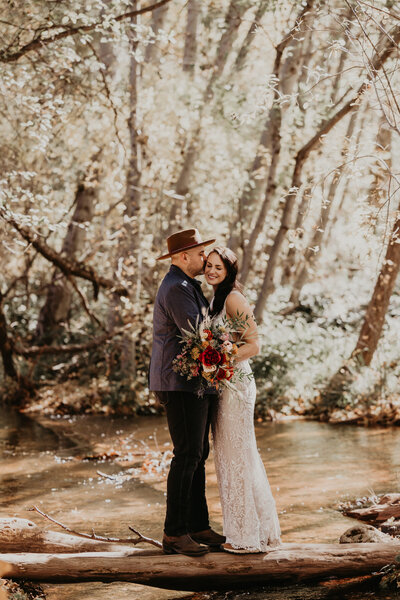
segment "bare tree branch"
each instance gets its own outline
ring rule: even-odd
[[[118,295],[123,296],[128,296],[128,290],[124,286],[116,284],[115,281],[98,275],[93,268],[81,262],[75,261],[62,256],[47,244],[45,241],[41,240],[38,234],[21,225],[8,213],[4,207],[0,207],[0,216],[8,223],[17,230],[24,239],[35,248],[38,252],[62,271],[66,276],[71,275],[77,276],[92,282],[95,287],[95,292],[98,287],[103,287],[111,290]]]
[[[28,348],[14,344],[13,343],[12,353],[25,357],[36,356],[44,354],[73,354],[92,349],[102,344],[106,341],[118,335],[126,333],[126,326],[116,329],[101,336],[93,338],[91,341],[83,344],[75,344],[54,346],[50,345],[36,346],[32,346]]]
[[[331,117],[322,123],[319,129],[297,153],[295,159],[295,164],[290,188],[285,197],[285,203],[282,215],[281,223],[270,252],[266,271],[254,312],[256,318],[261,320],[267,298],[274,288],[273,280],[280,250],[290,226],[292,214],[298,189],[301,185],[302,170],[305,162],[308,157],[321,141],[341,119],[357,107],[363,95],[372,84],[373,74],[384,67],[386,61],[398,47],[400,40],[400,24],[391,31],[391,41],[386,41],[381,52],[374,55],[370,62],[371,68],[366,75],[365,81],[360,85],[355,95],[339,110]]]
[[[132,527],[128,528],[138,536],[137,538],[113,538],[96,535],[94,531],[90,534],[77,532],[46,514],[34,505],[33,508],[27,510],[36,512],[53,523],[70,533],[79,537],[100,541],[114,543],[129,544],[136,545],[141,542],[150,544],[159,548],[163,545],[157,540],[144,536]]]
[[[102,69],[99,69],[99,74],[103,84],[105,95],[110,105],[110,107],[113,113],[113,118],[114,124],[115,134],[126,156],[126,149],[124,144],[121,138],[118,126],[118,112],[116,107],[113,101],[111,91],[108,84],[106,76]],[[88,42],[88,45],[98,62],[102,64],[102,60],[92,43]]]
[[[89,25],[85,25],[65,28],[65,26],[56,24],[49,28],[40,31],[39,35],[16,51],[12,51],[9,47],[0,51],[0,62],[13,62],[17,60],[22,56],[34,50],[38,50],[59,40],[67,38],[77,34],[85,33],[93,30],[102,25],[103,21],[97,21]],[[137,10],[129,11],[120,15],[109,18],[113,22],[119,22],[137,15],[140,15],[155,10],[171,1],[169,0],[161,0],[153,4]],[[50,29],[59,28],[60,26],[64,30],[44,38],[43,33],[49,33]]]
[[[27,278],[30,269],[34,261],[38,255],[39,254],[35,253],[29,258],[25,266],[25,268],[22,274],[14,278],[11,282],[6,290],[3,294],[1,294],[2,298],[6,298],[9,294],[15,287],[18,282],[22,280]]]
[[[87,300],[83,292],[79,288],[73,277],[71,275],[67,275],[68,280],[77,293],[81,301],[81,303],[85,311],[91,319],[95,321],[100,328],[104,331],[108,331],[104,325],[89,308]]]

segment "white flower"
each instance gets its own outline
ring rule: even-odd
[[[202,341],[206,341],[208,338],[208,334],[201,330],[200,331],[200,337]]]
[[[224,350],[224,351],[229,353],[232,349],[232,343],[229,341],[224,341],[222,345],[222,347]]]
[[[203,364],[203,370],[206,372],[212,372],[216,370],[216,365],[212,365],[208,366]]]

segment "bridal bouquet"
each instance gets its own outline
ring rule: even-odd
[[[173,370],[189,380],[196,377],[201,376],[200,393],[211,386],[218,388],[224,387],[234,389],[233,382],[237,379],[243,379],[244,373],[239,369],[234,367],[234,359],[240,344],[240,340],[235,343],[234,338],[238,338],[247,325],[247,319],[243,319],[241,314],[231,319],[226,318],[216,321],[207,313],[201,323],[197,321],[195,326],[191,326],[191,331],[183,330],[182,343],[182,350],[173,361]]]

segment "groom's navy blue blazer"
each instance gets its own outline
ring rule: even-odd
[[[181,351],[180,337],[183,329],[190,329],[189,322],[194,326],[197,318],[201,321],[209,305],[201,289],[201,285],[199,281],[188,276],[177,265],[171,265],[170,269],[163,280],[158,291],[155,301],[153,319],[153,341],[149,381],[150,391],[177,391],[196,392],[199,386],[199,378],[188,380],[179,374],[174,372],[172,368],[172,361]],[[213,394],[215,391],[210,389]]]

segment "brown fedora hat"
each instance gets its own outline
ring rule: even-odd
[[[203,241],[197,229],[189,229],[176,232],[167,238],[168,253],[157,258],[157,260],[160,260],[168,258],[175,254],[195,247],[204,245],[205,246],[209,245],[217,241],[214,239]]]

